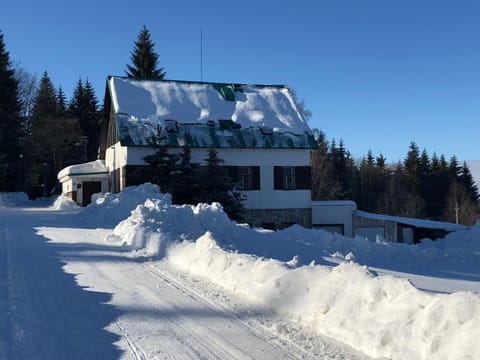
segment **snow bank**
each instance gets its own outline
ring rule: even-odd
[[[431,266],[470,259],[471,265],[478,268],[479,252],[470,250],[478,247],[480,224],[469,230],[451,234],[445,239],[435,242],[427,241],[417,246],[368,241],[363,238],[351,238],[316,230],[307,230],[297,226],[278,232],[254,229],[230,221],[219,204],[190,206],[172,206],[169,196],[157,193],[135,208],[128,217],[117,225],[108,240],[120,242],[140,255],[158,255],[180,268],[205,277],[237,294],[270,308],[323,334],[344,342],[370,356],[397,359],[441,359],[480,358],[480,343],[477,339],[480,335],[480,296],[474,293],[432,294],[417,289],[408,280],[389,276],[376,276],[365,267],[350,261],[370,263],[403,263],[403,268],[410,266]],[[333,256],[343,261],[336,267],[316,265]]]
[[[435,295],[420,291],[406,280],[389,276],[373,276],[366,268],[354,263],[345,263],[333,268],[313,264],[292,269],[288,263],[224,251],[208,231],[194,242],[184,242],[171,246],[168,252],[168,259],[177,266],[202,276],[232,291],[316,330],[321,334],[337,339],[373,357],[384,357],[392,359],[443,359],[478,358],[480,354],[480,345],[476,339],[480,334],[478,326],[480,322],[480,297],[472,293],[439,294]]]
[[[92,202],[79,213],[79,221],[90,225],[107,228],[113,227],[123,220],[130,216],[131,212],[140,204],[143,204],[148,198],[160,198],[167,203],[171,203],[169,194],[160,194],[160,188],[156,185],[148,183],[138,186],[128,187],[118,194],[106,193],[103,195],[97,194],[92,198]]]
[[[79,209],[79,207],[77,203],[70,198],[66,196],[63,195],[59,195],[55,200],[51,208],[55,210],[64,210],[75,209]]]
[[[12,207],[24,205],[28,204],[30,202],[28,198],[27,194],[26,194],[22,192],[7,192],[5,193],[0,193],[0,207]]]

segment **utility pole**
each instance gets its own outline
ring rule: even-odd
[[[203,29],[201,29],[200,36],[200,79],[201,77],[200,81],[203,82]]]

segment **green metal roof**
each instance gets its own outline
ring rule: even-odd
[[[192,123],[177,123],[167,132],[168,127],[164,126],[159,128],[161,136],[165,136],[168,146],[175,147],[182,147],[186,145],[193,148],[279,148],[302,149],[313,149],[318,147],[314,137],[311,133],[295,134],[288,132],[274,132],[267,128],[256,127],[240,128],[232,122],[227,120],[222,126],[216,122],[212,124]],[[124,114],[117,114],[117,122],[119,129],[121,146],[149,146],[148,141],[141,144],[135,143],[130,135],[132,131],[142,129],[138,125],[131,127],[129,126],[131,122],[127,121],[128,115]],[[138,134],[133,136],[138,139]]]

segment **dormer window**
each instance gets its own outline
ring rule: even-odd
[[[273,135],[273,129],[270,127],[263,126],[261,127],[260,128],[260,129],[263,135]]]
[[[168,134],[169,133],[178,133],[179,130],[177,121],[176,121],[172,119],[165,119],[164,124],[165,124],[165,128]]]

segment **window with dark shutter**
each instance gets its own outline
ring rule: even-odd
[[[250,190],[260,190],[260,168],[257,166],[250,167],[238,167],[238,174],[236,182],[239,190],[247,191]]]
[[[295,167],[274,167],[274,190],[295,190],[296,188],[295,171]]]
[[[242,167],[238,167],[238,186],[239,190],[252,190],[252,176],[251,167],[247,167],[241,166]]]

